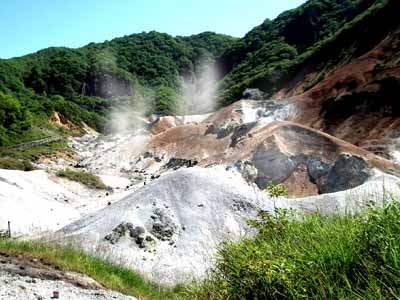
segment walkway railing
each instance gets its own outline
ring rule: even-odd
[[[11,238],[11,223],[9,220],[8,225],[8,229],[6,230],[0,230],[0,239],[4,239]]]
[[[58,142],[62,141],[64,139],[61,137],[48,137],[50,138],[46,138],[29,142],[16,145],[10,148],[19,150],[27,148],[32,147],[38,146],[51,143]]]

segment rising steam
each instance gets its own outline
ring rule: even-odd
[[[209,113],[216,110],[219,73],[213,63],[206,62],[198,65],[196,74],[192,74],[181,78],[179,92],[176,97],[174,110],[177,115],[189,115]],[[145,117],[150,113],[154,112],[155,98],[156,91],[136,85],[134,95],[121,97],[121,96],[112,97],[113,107],[110,116],[110,121],[107,127],[107,131],[112,134],[132,132],[145,128],[148,122]]]
[[[113,134],[120,133],[133,132],[139,130],[146,129],[147,121],[145,117],[151,109],[153,98],[152,94],[145,94],[139,90],[135,92],[135,96],[129,97],[118,97],[114,106],[110,114],[110,120],[108,128],[108,132]]]
[[[200,114],[212,112],[216,109],[218,84],[219,73],[215,65],[207,62],[206,62],[199,65],[197,75],[182,77],[180,91],[181,91],[180,100],[178,103],[178,110],[179,114]]]
[[[97,72],[93,72],[97,75],[95,82],[95,90],[101,95],[109,99],[111,103],[111,110],[109,116],[109,121],[106,127],[106,132],[112,134],[131,132],[145,128],[146,124],[145,116],[148,111],[151,111],[154,96],[151,92],[147,92],[139,86],[134,86],[134,81],[130,74],[119,68],[117,64],[117,60],[113,51],[109,49],[103,49],[94,56],[94,67]]]

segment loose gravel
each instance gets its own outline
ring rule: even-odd
[[[94,300],[100,299],[104,300],[108,299],[125,300],[135,300],[135,298],[118,293],[106,290],[97,290],[83,289],[62,281],[49,280],[45,280],[24,276],[17,275],[2,271],[0,271],[0,300],[38,300],[53,299],[53,291],[59,291],[59,299],[66,300]]]

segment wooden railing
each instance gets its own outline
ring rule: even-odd
[[[16,145],[10,148],[19,150],[27,148],[32,147],[38,146],[51,143],[58,142],[62,141],[64,139],[61,137],[50,137],[46,138],[29,142]]]
[[[8,229],[6,230],[0,230],[0,239],[4,239],[11,238],[11,223],[9,220],[8,225]]]

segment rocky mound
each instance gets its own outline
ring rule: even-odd
[[[304,196],[312,194],[313,190],[320,194],[336,192],[353,188],[365,182],[371,175],[372,169],[378,169],[384,172],[396,173],[396,166],[389,161],[383,159],[343,141],[318,131],[291,122],[275,122],[267,126],[248,133],[252,136],[238,143],[237,154],[233,155],[232,161],[239,162],[239,166],[253,167],[253,179],[261,189],[270,182],[283,183],[290,188],[292,196]]]
[[[129,178],[132,182],[145,184],[164,174],[185,167],[201,166],[206,167],[221,165],[239,170],[247,181],[256,183],[263,190],[269,182],[284,183],[288,188],[290,197],[308,196],[345,190],[355,187],[365,182],[371,175],[374,169],[391,174],[397,174],[397,165],[349,143],[314,129],[289,121],[296,120],[301,114],[301,105],[290,100],[265,101],[242,100],[210,115],[179,117],[166,117],[150,119],[149,132],[143,130],[136,133],[105,137],[97,140],[84,137],[73,143],[72,147],[80,153],[77,166],[101,175],[123,176]]]
[[[131,161],[131,167],[159,174],[165,171],[196,165],[203,166],[223,165],[238,169],[249,182],[255,182],[262,190],[270,182],[287,184],[291,196],[307,196],[340,191],[355,187],[365,182],[371,174],[371,170],[376,169],[392,174],[397,174],[398,165],[344,141],[314,129],[284,120],[294,119],[299,112],[294,104],[275,101],[247,101],[243,100],[209,116],[203,123],[175,126],[149,138],[149,141],[136,161]]]
[[[343,192],[298,199],[273,199],[253,185],[248,185],[236,171],[226,171],[223,167],[211,168],[194,167],[187,169],[182,169],[157,179],[138,192],[133,193],[122,200],[100,211],[85,217],[58,232],[60,240],[73,242],[87,250],[138,271],[151,280],[164,284],[175,284],[202,278],[213,263],[214,255],[219,244],[228,239],[233,240],[243,237],[251,232],[246,223],[247,219],[255,218],[261,209],[273,213],[276,208],[290,208],[304,212],[320,212],[325,214],[351,212],[356,212],[373,202],[380,203],[392,200],[391,196],[400,193],[399,181],[396,177],[385,175],[375,176],[357,188]]]
[[[69,182],[44,171],[25,172],[0,170],[0,222],[6,227],[9,220],[14,230],[32,237],[42,231],[57,232],[54,239],[61,243],[72,243],[92,253],[138,271],[149,279],[164,284],[171,285],[202,278],[213,264],[217,247],[222,241],[239,239],[252,233],[245,220],[255,218],[261,209],[272,213],[278,208],[289,208],[302,212],[319,212],[327,214],[359,211],[371,202],[382,203],[399,194],[399,182],[397,165],[372,153],[322,132],[290,121],[297,118],[300,106],[290,101],[259,101],[243,100],[210,115],[204,116],[160,118],[149,121],[149,131],[144,130],[111,136],[87,136],[71,139],[70,145],[77,153],[73,159],[66,162],[61,159],[53,162],[52,168],[72,167],[90,171],[102,177],[110,188],[102,192],[89,190],[76,183]],[[289,188],[290,198],[271,199],[264,190],[269,182],[282,183]]]
[[[118,263],[122,263],[142,272],[149,278],[159,282],[171,284],[182,282],[201,277],[212,264],[212,258],[219,243],[229,238],[238,238],[247,232],[246,219],[255,217],[261,206],[273,210],[273,202],[263,201],[266,197],[257,189],[246,184],[238,174],[226,171],[222,168],[204,169],[196,167],[177,171],[169,175],[161,177],[137,192],[133,193],[122,200],[98,212],[85,217],[61,230],[62,239],[68,238],[85,248],[98,254],[100,253]]]
[[[296,122],[318,129],[363,148],[388,159],[399,162],[400,144],[399,136],[400,128],[400,111],[396,95],[400,87],[400,27],[398,21],[400,17],[400,2],[395,0],[386,2],[383,8],[361,19],[354,25],[341,31],[328,43],[320,48],[291,79],[289,83],[285,81],[284,88],[277,94],[285,99],[294,96],[291,100],[301,107],[297,116]]]
[[[272,213],[278,208],[291,208],[301,213],[318,212],[326,214],[351,212],[355,213],[364,208],[371,202],[380,203],[392,200],[400,191],[397,165],[368,151],[318,130],[292,122],[301,116],[301,106],[292,100],[262,101],[243,100],[210,115],[182,117],[166,117],[149,120],[149,129],[123,134],[99,137],[91,135],[71,139],[69,146],[77,152],[73,159],[54,161],[50,168],[55,169],[69,167],[87,170],[102,177],[110,188],[102,192],[90,190],[44,171],[25,172],[0,170],[0,223],[4,228],[10,220],[14,231],[34,237],[42,231],[57,232],[53,238],[59,242],[72,243],[92,253],[138,271],[149,279],[162,284],[172,285],[202,278],[213,264],[217,247],[222,241],[239,239],[252,233],[245,220],[256,218],[261,209]],[[270,182],[284,184],[289,190],[289,198],[272,199],[263,191]]]

